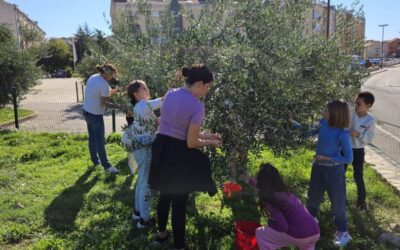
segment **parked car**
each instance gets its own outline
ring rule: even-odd
[[[52,74],[53,79],[54,78],[63,78],[67,77],[67,74],[65,70],[59,70],[55,72]]]

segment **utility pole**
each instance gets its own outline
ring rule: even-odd
[[[382,27],[382,33],[381,48],[381,58],[380,67],[382,70],[383,66],[383,61],[384,53],[383,49],[384,47],[383,43],[384,39],[384,29],[387,25],[388,27],[388,24],[382,24],[377,26]]]

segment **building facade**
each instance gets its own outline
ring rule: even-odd
[[[388,56],[386,57],[396,57],[396,58],[400,57],[400,40],[399,38],[395,38],[395,39],[390,40],[387,42],[388,46],[388,51],[386,55]]]
[[[44,42],[45,32],[38,26],[37,22],[32,20],[14,4],[10,4],[3,0],[0,0],[0,24],[5,24],[12,32],[15,39],[18,43],[22,49],[27,48],[35,44]]]
[[[382,45],[381,41],[369,40],[368,39],[365,43],[365,45],[364,58],[367,59],[380,58],[382,55]],[[388,43],[385,41],[384,40],[383,47],[383,54],[385,58],[388,53]]]

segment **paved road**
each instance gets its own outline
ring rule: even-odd
[[[60,132],[83,133],[87,132],[86,128],[86,124],[81,113],[82,97],[82,89],[80,83],[80,79],[72,78],[67,78],[65,79],[43,79],[41,84],[35,87],[33,91],[21,102],[21,107],[32,110],[38,113],[37,118],[20,124],[20,129],[24,130],[40,132]],[[111,115],[109,111],[105,117],[105,121],[106,133],[110,133],[112,129]],[[116,130],[121,132],[121,126],[125,123],[124,116],[117,114]],[[79,102],[77,102],[75,82],[78,81],[78,88]]]
[[[399,65],[389,68],[384,72],[371,76],[363,85],[362,89],[370,91],[375,95],[376,99],[375,103],[372,109],[372,112],[378,120],[378,129],[373,144],[383,151],[390,157],[398,163],[400,163],[400,65]]]

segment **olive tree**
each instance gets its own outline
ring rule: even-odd
[[[22,98],[32,87],[36,85],[42,71],[36,66],[35,56],[27,50],[20,50],[19,46],[14,39],[10,30],[5,25],[0,25],[0,107],[9,104],[12,100],[12,88],[15,88],[18,99]]]
[[[122,86],[134,79],[142,79],[146,81],[154,95],[162,96],[168,88],[183,84],[174,80],[174,72],[181,67],[197,63],[203,63],[209,66],[215,74],[215,83],[213,88],[204,99],[207,114],[205,129],[222,134],[224,145],[221,150],[212,152],[212,156],[221,161],[227,167],[229,178],[236,179],[246,174],[248,151],[257,152],[264,147],[268,147],[277,153],[286,153],[303,145],[306,139],[302,135],[302,131],[293,129],[288,120],[292,116],[306,127],[317,119],[327,100],[338,98],[350,99],[360,87],[362,76],[361,70],[356,67],[350,67],[351,61],[349,51],[356,51],[362,47],[362,41],[351,40],[347,47],[343,48],[344,25],[338,25],[336,31],[327,39],[323,34],[312,32],[311,1],[305,0],[287,0],[284,5],[274,3],[279,1],[265,1],[261,0],[247,1],[216,0],[208,2],[200,17],[194,17],[192,13],[182,8],[180,14],[185,16],[189,22],[188,27],[177,32],[176,25],[181,17],[174,12],[167,11],[161,14],[161,23],[155,23],[151,17],[151,7],[148,1],[138,1],[139,7],[137,13],[126,13],[119,25],[113,27],[114,35],[109,38],[113,47],[109,54],[92,53],[92,60],[99,62],[106,61],[117,64],[121,72],[120,82]],[[145,30],[138,30],[138,16],[144,17],[146,21]],[[347,13],[358,14],[353,10],[338,9],[338,13]]]

